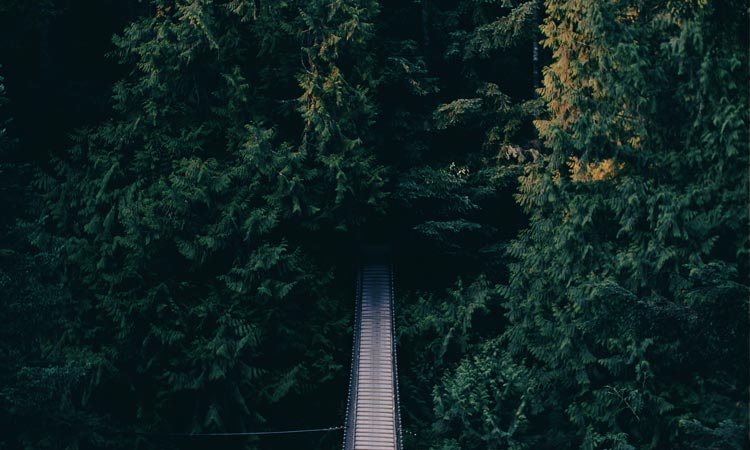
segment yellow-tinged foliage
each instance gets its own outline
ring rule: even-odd
[[[624,163],[616,163],[613,158],[609,158],[596,162],[590,162],[584,165],[578,157],[573,156],[567,163],[571,171],[571,180],[578,182],[587,182],[609,180],[614,178],[620,170],[624,167]]]

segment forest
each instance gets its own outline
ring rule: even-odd
[[[0,0],[0,424],[0,450],[55,449],[340,449],[352,355],[355,269],[362,245],[388,247],[395,273],[395,333],[404,449],[465,450],[749,450],[750,328],[750,110],[748,2],[731,0]],[[321,428],[327,431],[276,435],[210,435]]]

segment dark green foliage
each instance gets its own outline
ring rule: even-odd
[[[401,96],[420,96],[412,102],[398,98],[397,145],[404,147],[404,154],[397,162],[402,168],[394,178],[394,208],[404,224],[413,228],[404,243],[409,254],[398,268],[403,290],[408,290],[396,303],[404,306],[396,321],[401,330],[400,351],[404,426],[418,436],[407,435],[407,447],[438,448],[446,436],[449,440],[473,431],[465,422],[454,427],[441,422],[447,411],[440,408],[440,384],[465,358],[480,351],[486,339],[501,332],[503,323],[494,284],[505,279],[505,263],[498,256],[524,221],[512,199],[522,164],[536,159],[539,149],[530,121],[542,113],[543,103],[535,98],[531,73],[532,42],[536,39],[535,10],[541,5],[537,2],[424,2],[407,17],[418,22],[407,29],[421,31],[414,37],[422,43],[410,66],[422,69],[409,71],[411,85],[435,86],[436,89],[400,90]],[[457,274],[475,282],[453,285]],[[448,403],[459,410],[466,407],[452,398]],[[461,448],[479,448],[475,439]],[[484,381],[467,377],[467,383],[477,385]]]
[[[380,171],[367,148],[367,130],[374,114],[367,92],[371,62],[354,57],[370,39],[372,5],[308,3],[256,7],[253,2],[154,2],[154,12],[133,23],[115,40],[121,60],[134,69],[114,90],[115,120],[79,133],[67,159],[60,162],[48,199],[56,234],[63,237],[67,279],[79,304],[76,320],[69,322],[62,344],[65,360],[86,370],[86,408],[108,415],[118,426],[145,431],[239,431],[266,428],[272,406],[295,394],[299,399],[314,386],[332,379],[340,380],[346,369],[335,356],[350,318],[348,298],[333,289],[331,261],[318,245],[366,218],[382,195]],[[285,66],[290,54],[274,56],[276,46],[291,47],[302,40],[304,67]]]
[[[7,113],[8,105],[8,100],[5,93],[4,77],[0,76],[0,158],[0,176],[4,182],[0,186],[0,197],[8,210],[9,214],[5,214],[0,221],[0,225],[5,233],[13,224],[13,216],[12,212],[18,208],[17,199],[20,189],[18,178],[19,174],[18,165],[12,162],[17,145],[17,141],[9,135],[8,130],[11,120]]]
[[[444,448],[569,448],[610,449],[659,448],[745,448],[747,416],[747,278],[747,164],[748,90],[742,78],[747,65],[746,50],[737,40],[744,20],[709,2],[678,10],[670,5],[611,2],[547,2],[548,18],[543,29],[556,61],[546,70],[544,93],[551,119],[538,124],[550,153],[526,169],[518,199],[530,216],[530,225],[510,247],[511,277],[505,291],[508,327],[501,337],[461,364],[437,392],[436,411],[458,437],[446,442]]]
[[[466,286],[460,279],[455,285],[442,293],[430,294],[423,291],[417,292],[411,297],[404,296],[398,317],[401,369],[400,387],[403,394],[403,421],[408,430],[417,432],[416,436],[406,435],[408,448],[431,448],[439,442],[439,437],[452,433],[439,421],[448,414],[444,409],[452,407],[461,410],[466,410],[463,400],[451,399],[451,404],[443,404],[437,393],[440,388],[435,385],[448,378],[444,376],[467,354],[473,354],[481,348],[484,336],[498,332],[501,328],[493,317],[498,311],[499,297],[496,289],[489,285],[486,279],[480,278]],[[475,385],[483,381],[483,377],[465,377],[466,382]],[[457,433],[462,434],[472,429],[461,423],[462,429]],[[435,434],[431,430],[433,424],[435,420]]]
[[[352,250],[360,240],[385,240],[395,247],[401,408],[407,448],[460,449],[748,449],[748,164],[747,7],[739,2],[424,0],[418,2],[334,1],[166,0],[89,3],[38,1],[0,5],[9,103],[0,88],[0,280],[0,420],[14,430],[0,441],[4,448],[339,448],[337,433],[226,441],[158,438],[133,432],[249,431],[338,425],[343,421],[353,302]],[[80,49],[86,4],[92,9],[91,37],[114,33],[111,58],[120,69],[88,55],[103,42]],[[548,64],[539,90],[538,64]],[[532,59],[542,39],[541,63]]]
[[[52,355],[53,345],[72,309],[71,299],[59,276],[60,261],[53,245],[44,246],[50,250],[40,251],[32,244],[39,236],[37,224],[28,220],[38,213],[38,200],[28,185],[31,173],[29,165],[19,161],[17,150],[18,141],[10,136],[8,130],[12,125],[12,119],[7,116],[11,106],[5,95],[3,80],[0,76],[0,178],[0,200],[4,213],[0,219],[0,320],[4,324],[0,330],[0,421],[6,425],[0,448],[14,448],[13,444],[30,448],[57,448],[65,446],[81,437],[89,439],[87,431],[70,423],[83,423],[95,419],[74,411],[75,389],[83,371]]]
[[[401,170],[394,176],[394,205],[405,223],[415,231],[408,237],[429,247],[469,260],[473,264],[493,265],[499,244],[513,235],[521,220],[510,198],[519,172],[517,162],[532,159],[537,146],[530,128],[531,120],[541,113],[542,103],[536,100],[524,66],[531,59],[531,44],[534,39],[534,12],[539,5],[535,1],[519,3],[462,1],[457,4],[440,2],[422,2],[421,11],[407,10],[408,18],[391,18],[393,22],[412,20],[411,33],[407,36],[385,29],[402,39],[391,45],[405,55],[396,60],[404,70],[387,87],[397,92],[399,97],[382,99],[384,104],[395,109],[391,115],[397,123],[389,124],[389,133],[395,133],[394,142],[385,145],[404,149],[396,163]],[[520,75],[512,76],[501,68],[511,66]],[[416,39],[421,39],[421,48],[416,48]]]
[[[2,128],[0,128],[0,149],[4,153],[9,152],[13,144],[7,132],[7,126],[10,121],[7,117],[2,122]],[[0,108],[3,108],[3,111],[7,106],[8,100],[5,94],[4,78],[0,76]]]
[[[27,225],[17,227],[3,235],[4,244],[8,245],[6,238],[17,239],[10,248],[3,248],[0,258],[0,296],[5,300],[0,307],[0,316],[4,325],[1,333],[0,360],[2,364],[0,396],[0,417],[8,427],[0,448],[15,448],[16,444],[23,448],[61,448],[81,442],[102,442],[101,437],[86,427],[99,421],[96,417],[75,409],[79,393],[77,389],[85,373],[83,369],[56,356],[53,343],[59,336],[74,307],[72,300],[58,276],[59,260],[56,255],[34,251],[30,243],[23,240],[31,227]]]

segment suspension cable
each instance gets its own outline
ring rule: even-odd
[[[293,434],[302,433],[321,432],[345,429],[344,426],[334,426],[326,428],[304,429],[273,431],[241,432],[228,432],[206,433],[188,433],[166,432],[136,432],[137,435],[160,437],[216,437],[247,436],[270,435]]]

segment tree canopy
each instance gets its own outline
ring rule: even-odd
[[[356,250],[362,243],[386,243],[394,250],[401,409],[407,449],[748,449],[749,165],[748,8],[740,1],[562,0],[279,1],[219,0],[84,1],[43,0],[0,5],[0,168],[3,215],[0,219],[0,418],[13,429],[0,440],[0,449],[214,448],[217,442],[157,433],[241,432],[336,426],[343,422],[351,347]],[[245,448],[337,448],[342,436],[331,432],[313,435],[228,438],[223,443]]]

